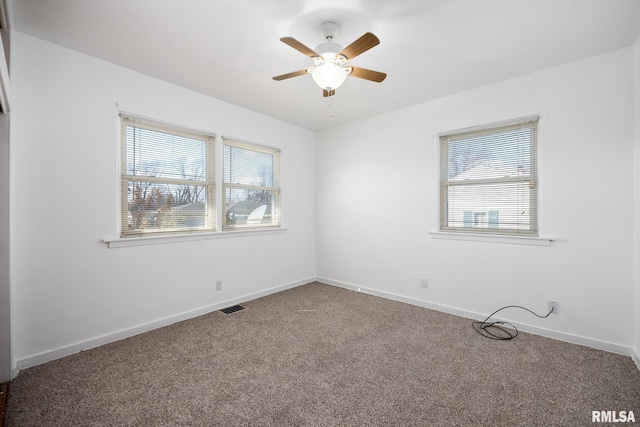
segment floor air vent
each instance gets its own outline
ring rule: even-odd
[[[236,305],[229,307],[219,310],[226,314],[231,314],[245,309],[246,308],[240,305]]]

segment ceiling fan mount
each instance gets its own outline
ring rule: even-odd
[[[323,23],[319,27],[323,34],[325,42],[316,46],[315,51],[320,53],[325,52],[334,52],[336,53],[342,51],[343,47],[333,41],[340,28],[338,24],[331,21],[327,21]]]
[[[303,44],[292,37],[284,37],[279,40],[314,60],[314,65],[305,69],[273,77],[274,80],[278,81],[306,74],[311,74],[315,82],[322,88],[324,97],[333,96],[336,90],[345,80],[348,75],[376,82],[382,82],[386,77],[385,73],[352,66],[347,62],[379,44],[379,39],[371,33],[366,33],[345,48],[333,41],[340,28],[336,22],[326,21],[320,25],[320,29],[324,35],[325,42],[312,49]]]

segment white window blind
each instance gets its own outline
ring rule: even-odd
[[[214,136],[121,114],[121,235],[125,237],[153,233],[171,233],[215,230]]]
[[[279,176],[280,151],[276,149],[254,145],[223,139],[224,160],[223,165],[223,188],[225,200],[225,213],[223,223],[223,230],[246,228],[280,227],[280,199]]]
[[[538,115],[494,124],[439,134],[440,148],[440,231],[538,236],[538,170],[537,165]]]

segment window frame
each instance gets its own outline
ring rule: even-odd
[[[280,175],[281,150],[273,147],[244,142],[222,136],[222,162],[221,197],[221,204],[223,211],[221,217],[221,227],[222,231],[257,230],[264,229],[278,229],[282,227],[281,214],[281,198]],[[244,184],[226,182],[226,169],[227,161],[225,157],[225,147],[231,147],[271,155],[273,159],[272,168],[272,186]],[[273,192],[271,203],[271,221],[267,223],[235,224],[228,223],[228,219],[226,203],[227,190],[246,190],[269,191]]]
[[[538,153],[539,115],[524,117],[446,132],[438,133],[439,155],[439,233],[479,235],[502,237],[522,237],[535,238],[539,236],[539,225],[538,221],[539,213],[539,180]],[[449,139],[460,140],[484,133],[497,134],[519,126],[532,129],[532,137],[529,143],[529,174],[524,176],[512,176],[472,179],[467,179],[463,181],[454,181],[449,178],[450,146]],[[509,228],[500,228],[497,222],[490,219],[499,217],[500,211],[495,208],[487,208],[481,203],[463,209],[463,219],[462,226],[450,223],[454,220],[449,217],[449,188],[454,187],[464,188],[482,184],[507,185],[519,184],[529,186],[529,229],[523,229],[516,226]],[[486,213],[486,227],[477,227],[475,219],[477,213]],[[483,201],[488,198],[483,197]]]
[[[215,144],[216,138],[215,134],[196,130],[127,113],[119,112],[120,125],[120,202],[119,235],[124,239],[169,235],[182,235],[198,233],[209,233],[217,231],[216,208],[216,181],[215,177],[216,167]],[[127,157],[127,127],[132,127],[202,141],[205,146],[205,170],[204,180],[196,180],[128,174]],[[168,185],[196,185],[204,187],[205,206],[204,211],[205,225],[193,227],[142,229],[129,230],[129,211],[128,186],[130,180],[135,180]]]

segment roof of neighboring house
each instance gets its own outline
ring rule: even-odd
[[[504,165],[504,164],[498,161],[482,161],[455,176],[449,179],[452,181],[458,181],[474,179],[484,179],[497,178],[521,176],[523,169]]]

